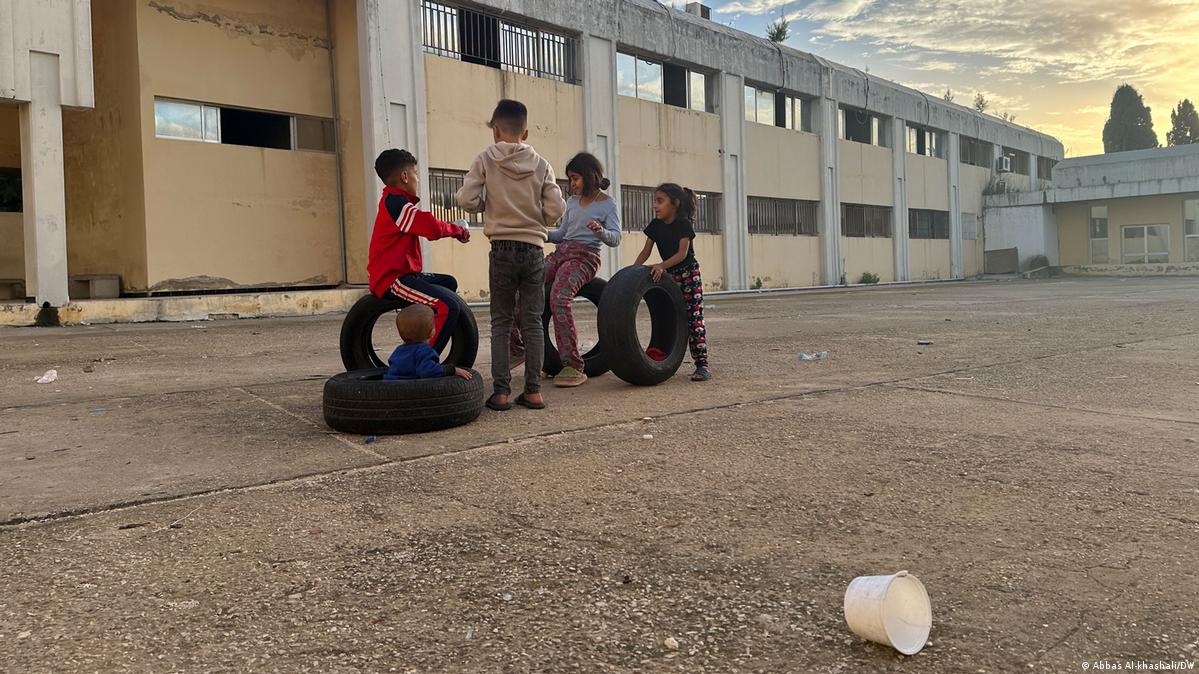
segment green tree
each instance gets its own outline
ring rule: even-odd
[[[1145,105],[1141,94],[1130,84],[1122,84],[1115,91],[1111,104],[1109,117],[1103,129],[1103,138],[1105,153],[1154,148],[1158,147],[1158,140],[1153,127],[1150,107]]]
[[[985,98],[981,92],[976,94],[972,106],[974,110],[981,113],[986,111],[990,105],[989,101]]]
[[[790,36],[790,21],[782,15],[779,18],[767,26],[767,38],[771,41],[777,43],[784,43]]]
[[[1171,129],[1166,135],[1168,146],[1174,146],[1199,143],[1199,114],[1190,99],[1183,99],[1171,113]]]
[[[943,99],[948,102],[954,102],[955,97],[951,90],[947,88],[943,96]]]

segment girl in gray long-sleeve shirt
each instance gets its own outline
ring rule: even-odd
[[[565,170],[572,196],[568,199],[565,213],[557,228],[548,232],[548,241],[558,245],[546,259],[546,280],[556,343],[563,367],[553,380],[556,386],[577,386],[586,381],[572,311],[572,302],[580,288],[596,276],[601,262],[599,254],[602,245],[618,247],[621,237],[621,224],[615,202],[603,192],[611,184],[603,175],[602,164],[590,153],[579,153],[568,163]],[[513,329],[510,352],[514,363],[523,358],[523,344],[518,331]]]

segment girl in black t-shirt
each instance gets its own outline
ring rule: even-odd
[[[659,185],[653,196],[654,220],[643,230],[648,240],[634,263],[640,265],[647,261],[655,245],[662,259],[660,263],[651,266],[651,276],[656,282],[665,273],[670,273],[683,291],[689,318],[689,347],[696,368],[691,381],[707,381],[712,377],[708,367],[708,357],[703,312],[703,286],[699,266],[691,244],[695,237],[691,222],[696,210],[696,198],[693,191],[673,183]]]

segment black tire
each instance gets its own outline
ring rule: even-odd
[[[366,435],[420,433],[460,426],[476,419],[484,408],[484,384],[482,376],[475,371],[470,381],[457,376],[397,381],[383,381],[384,368],[370,368],[341,373],[329,379],[324,386],[323,411],[326,423],[332,428],[342,432]]]
[[[543,370],[551,376],[556,376],[564,367],[553,339],[552,316],[547,292],[546,305],[542,317],[545,337],[544,342],[545,348],[544,353]],[[601,343],[598,341],[587,353],[581,354],[584,362],[584,373],[589,377],[597,377],[607,372],[609,368]],[[594,278],[582,287],[576,296],[585,298],[598,307],[607,283],[604,279]]]
[[[380,317],[408,306],[412,303],[389,294],[382,298],[369,293],[353,305],[344,319],[340,335],[340,351],[343,364],[347,371],[366,369],[386,366],[386,357],[378,354],[372,339],[374,327]],[[479,338],[476,320],[471,310],[464,300],[455,295],[455,299],[459,304],[459,319],[452,335],[448,353],[443,354],[443,362],[466,368],[473,366],[478,352]],[[399,346],[398,335],[394,346]]]
[[[683,293],[672,277],[665,273],[658,282],[652,281],[649,267],[635,265],[618,271],[608,282],[599,305],[597,320],[600,340],[612,372],[621,379],[631,384],[646,386],[658,384],[672,377],[682,364],[687,348],[687,319]],[[668,355],[663,361],[654,361],[645,354],[646,345],[641,345],[637,332],[636,319],[639,303],[644,298],[649,311],[652,327],[650,344]]]

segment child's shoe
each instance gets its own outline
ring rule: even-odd
[[[586,374],[572,367],[564,367],[553,379],[554,385],[558,387],[576,387],[584,383],[588,378]]]
[[[709,370],[706,366],[698,366],[691,377],[691,381],[699,382],[711,380],[711,374]]]

